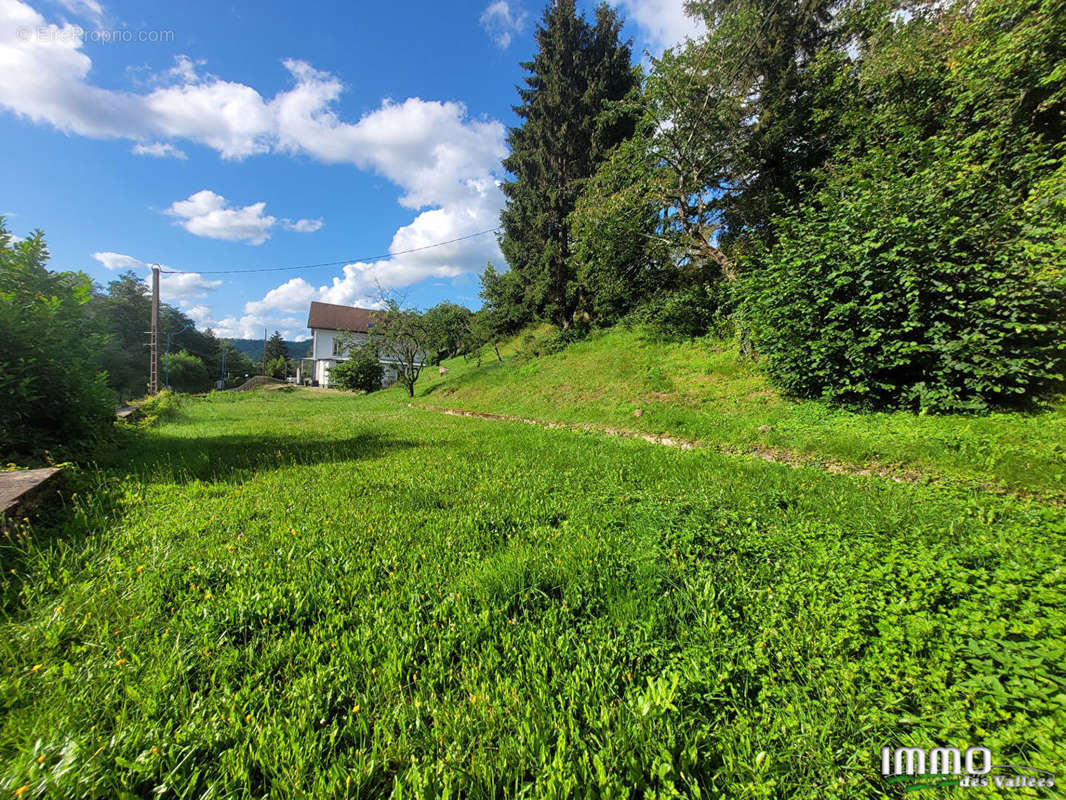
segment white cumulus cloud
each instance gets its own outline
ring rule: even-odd
[[[287,230],[297,232],[315,232],[322,228],[325,222],[320,218],[315,219],[299,219],[294,221],[289,219],[282,219],[282,226]]]
[[[108,270],[129,269],[138,269],[144,266],[143,262],[130,256],[113,252],[94,252],[91,257],[104,265]]]
[[[507,0],[494,0],[483,12],[480,18],[480,23],[493,41],[501,49],[506,49],[510,44],[514,35],[522,33],[525,28],[529,18],[528,14],[520,9],[515,10]]]
[[[170,268],[165,265],[159,265],[162,271],[160,277],[160,294],[162,301],[170,303],[187,301],[191,299],[202,298],[222,284],[222,280],[205,278],[198,272],[167,272]],[[150,270],[149,264],[132,256],[111,251],[93,252],[92,257],[110,270],[123,269],[131,269],[137,271]],[[149,277],[144,277],[143,281],[150,286]]]
[[[157,142],[146,144],[135,144],[131,151],[134,155],[145,155],[160,158],[173,158],[181,160],[186,160],[187,156],[182,150],[169,143]]]
[[[191,195],[185,200],[175,202],[164,212],[178,219],[178,224],[194,235],[221,240],[245,242],[250,245],[260,245],[270,237],[270,230],[279,224],[279,219],[265,213],[265,202],[258,202],[242,207],[230,207],[223,196],[205,189]],[[286,219],[280,222],[284,229],[296,232],[315,232],[324,225],[321,219],[301,219],[294,221]]]
[[[254,245],[263,244],[269,237],[269,230],[278,222],[274,217],[264,214],[265,202],[257,202],[244,207],[228,207],[224,197],[206,189],[190,195],[186,200],[174,202],[165,213],[178,218],[180,225],[192,234],[203,237],[231,241],[239,241]]]

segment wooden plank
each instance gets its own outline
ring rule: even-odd
[[[61,472],[61,468],[43,468],[40,469],[0,472],[0,515],[9,519],[24,515],[42,502],[44,498],[55,489],[55,477]]]

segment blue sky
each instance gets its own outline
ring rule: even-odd
[[[163,298],[221,335],[255,337],[278,327],[289,338],[306,337],[306,308],[312,299],[367,306],[387,290],[422,308],[447,299],[477,308],[478,276],[487,261],[504,264],[492,234],[410,254],[399,252],[460,237],[497,226],[506,128],[514,123],[515,86],[523,80],[519,63],[534,53],[533,31],[544,5],[526,0],[352,4],[338,2],[269,4],[252,2],[154,4],[93,0],[0,0],[0,212],[18,237],[38,227],[45,231],[55,269],[82,269],[103,284],[128,267],[147,275],[146,261],[184,272],[164,276]],[[681,0],[617,0],[638,54],[646,49],[656,53],[699,30],[681,11]],[[285,272],[211,274],[217,270],[297,265],[344,260],[344,266]],[[396,252],[394,256],[369,263],[359,258]]]

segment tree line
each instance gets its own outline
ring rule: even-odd
[[[49,254],[41,231],[15,241],[0,218],[0,405],[0,455],[5,461],[28,455],[37,459],[88,452],[105,436],[113,421],[117,404],[147,394],[151,300],[146,284],[133,272],[122,273],[103,288],[82,272],[52,272],[47,269]],[[228,342],[196,328],[192,319],[175,307],[160,304],[160,380],[179,392],[201,392],[213,388],[219,379],[230,387],[257,372],[257,365]]]
[[[602,5],[588,21],[569,0],[555,0],[544,12],[515,110],[521,123],[510,130],[501,242],[509,271],[488,267],[481,280],[491,330],[513,333],[532,321],[551,321],[566,339],[621,322],[644,324],[666,337],[729,333],[786,393],[852,406],[938,411],[971,411],[1029,404],[1063,387],[1066,238],[1066,2],[1062,0],[971,0],[953,3],[848,0],[694,0],[686,8],[708,33],[635,67],[616,12]]]

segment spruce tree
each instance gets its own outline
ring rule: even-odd
[[[601,4],[592,25],[576,11],[574,0],[553,0],[546,10],[536,35],[538,50],[533,60],[522,65],[529,74],[519,92],[522,103],[514,109],[523,122],[507,135],[511,153],[503,165],[516,177],[502,186],[508,202],[501,216],[504,232],[500,247],[524,288],[524,299],[531,314],[568,328],[585,303],[571,269],[571,237],[567,220],[583,187],[611,148],[632,134],[635,119],[623,113],[612,113],[612,104],[622,100],[637,82],[631,65],[629,43],[620,41],[621,20],[613,10]]]
[[[264,358],[265,363],[272,362],[279,358],[288,359],[288,351],[287,346],[279,331],[276,330],[268,340],[265,347]]]

